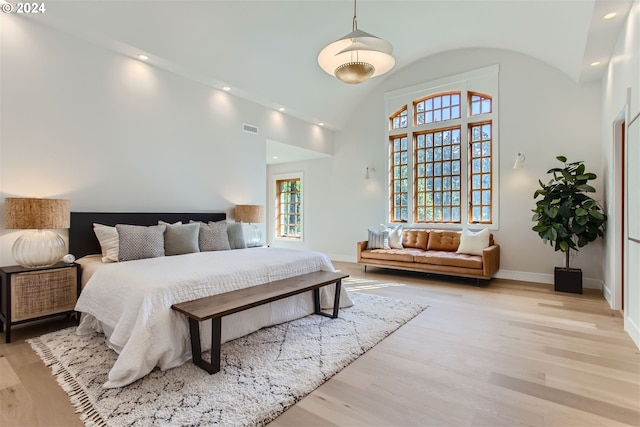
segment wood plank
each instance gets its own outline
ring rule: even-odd
[[[600,400],[551,387],[530,382],[498,373],[493,373],[489,379],[490,383],[542,399],[598,415],[603,415],[614,420],[631,425],[640,425],[640,411],[608,403]]]
[[[339,272],[317,271],[264,284],[236,290],[172,305],[173,309],[197,320],[202,321],[227,315],[308,291],[322,287],[348,277],[348,275]]]

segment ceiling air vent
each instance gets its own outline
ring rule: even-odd
[[[250,124],[244,123],[243,123],[242,127],[243,131],[257,135],[258,133],[258,127]]]

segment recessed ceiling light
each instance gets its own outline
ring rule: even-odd
[[[324,122],[321,122],[317,124],[320,126],[324,126]]]
[[[603,16],[602,17],[603,20],[608,20],[613,18],[617,16],[617,13],[615,12],[612,12],[608,13]]]
[[[280,107],[278,110],[281,112],[284,112],[285,110],[285,108],[284,107]]]
[[[602,63],[599,61],[595,61],[591,63],[590,66],[594,67],[599,65]]]
[[[139,59],[145,61],[149,59],[149,57],[147,55],[143,54],[139,54],[137,55]]]
[[[228,86],[223,86],[222,89],[224,91],[229,91],[232,89]]]
[[[273,156],[273,159],[277,159],[280,157],[277,156]]]

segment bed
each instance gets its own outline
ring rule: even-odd
[[[265,283],[315,271],[335,271],[329,259],[319,252],[272,248],[256,248],[210,251],[108,263],[102,262],[101,248],[93,230],[94,223],[110,226],[121,224],[148,226],[157,225],[159,219],[168,223],[198,221],[206,223],[224,220],[226,215],[219,213],[90,213],[72,212],[69,234],[70,251],[76,256],[81,267],[83,288],[75,308],[82,314],[78,334],[104,333],[108,346],[119,354],[104,386],[108,388],[122,387],[143,377],[157,367],[163,370],[173,368],[191,360],[188,322],[185,316],[171,309],[172,304]],[[315,312],[311,293],[298,295],[225,317],[222,324],[222,342],[244,336],[261,328],[293,320]],[[201,340],[204,350],[210,347],[211,334],[209,321],[201,324]],[[332,307],[334,286],[329,286],[321,292],[322,306]],[[343,289],[340,298],[341,308],[353,304]]]

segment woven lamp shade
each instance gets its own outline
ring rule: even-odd
[[[63,199],[10,198],[5,198],[5,227],[8,229],[61,229],[70,227],[70,201]]]
[[[236,205],[235,210],[235,220],[239,222],[252,223],[260,223],[264,222],[264,206],[260,205]]]

